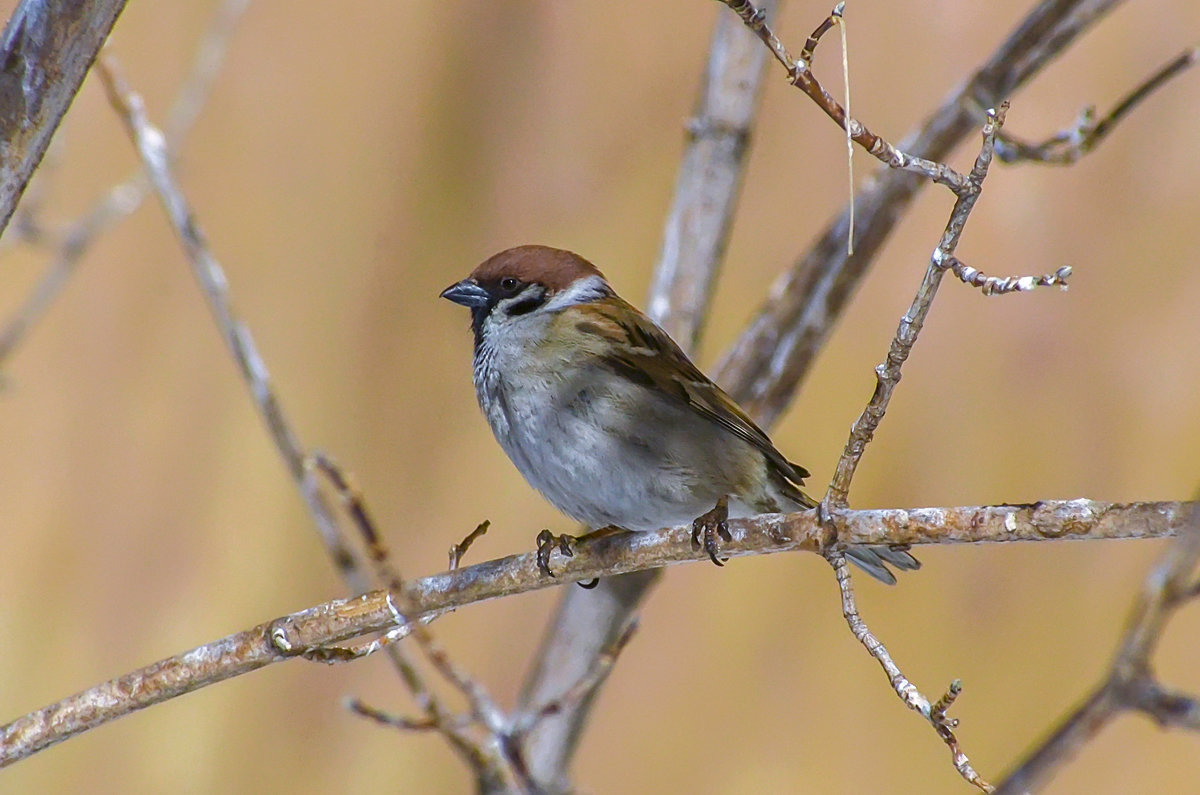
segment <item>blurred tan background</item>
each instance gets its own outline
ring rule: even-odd
[[[446,547],[485,517],[494,523],[471,560],[528,550],[538,529],[571,526],[525,485],[493,440],[473,401],[466,313],[436,295],[498,249],[533,241],[571,248],[598,262],[622,294],[643,301],[717,5],[709,0],[621,3],[255,3],[242,21],[213,95],[183,153],[180,176],[304,442],[330,451],[355,473],[406,574],[444,569]],[[93,246],[64,294],[5,369],[0,402],[0,722],[145,663],[344,593],[214,327],[160,208],[151,202]],[[1200,478],[1200,196],[1200,72],[1190,72],[1159,93],[1073,169],[995,167],[959,254],[988,273],[1040,273],[1073,264],[1072,290],[992,299],[948,281],[851,496],[858,507],[970,504],[1083,496],[1118,501],[1187,498]],[[780,556],[671,570],[607,686],[578,756],[576,779],[585,792],[967,792],[931,731],[902,707],[842,622],[829,569],[813,556]],[[909,675],[931,695],[962,677],[961,738],[978,769],[995,778],[1101,676],[1134,593],[1162,543],[1131,542],[921,550],[926,569],[891,590],[860,579],[861,610]],[[396,734],[349,715],[339,704],[349,694],[410,714],[414,708],[385,659],[332,668],[297,662],[272,667],[123,719],[0,772],[0,792],[457,792],[470,788],[465,770],[437,736]],[[700,361],[710,367],[751,315],[773,280],[845,200],[844,144],[837,129],[772,70],[737,223]],[[774,438],[823,488],[952,204],[944,190],[929,190],[884,252]],[[1026,7],[974,1],[849,8],[854,111],[878,132],[897,140],[1002,39]],[[1179,0],[1128,4],[1015,99],[1008,129],[1034,138],[1068,123],[1088,101],[1104,106],[1200,36],[1200,5]],[[1131,716],[1104,733],[1053,784],[1056,793],[1189,791],[1200,787],[1200,741]],[[45,197],[47,219],[69,220],[135,165],[130,147],[96,80],[89,78],[61,129]],[[130,3],[110,42],[155,119],[162,121],[215,3]],[[556,591],[467,608],[435,625],[452,654],[511,705]],[[1194,608],[1173,622],[1157,662],[1166,681],[1196,692],[1199,616]],[[24,247],[4,253],[0,313],[12,312],[44,267],[46,253]],[[828,9],[826,3],[790,1],[780,31],[795,49]],[[820,69],[831,88],[840,82],[833,39]],[[975,139],[953,161],[969,164]]]

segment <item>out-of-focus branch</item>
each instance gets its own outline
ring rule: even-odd
[[[355,648],[324,647],[316,652],[318,658],[329,655],[328,659],[357,659],[382,647],[387,649],[401,677],[425,715],[423,722],[397,718],[380,721],[397,726],[428,728],[439,731],[472,769],[481,791],[524,793],[534,791],[522,760],[509,740],[509,722],[481,683],[453,662],[422,620],[409,621],[404,617],[415,613],[407,597],[407,589],[370,515],[361,493],[341,468],[325,455],[316,454],[312,466],[330,480],[344,508],[365,541],[369,558],[374,567],[376,581],[389,592],[396,626],[381,638]],[[408,646],[396,642],[410,635],[433,666],[466,700],[470,708],[469,715],[456,715],[444,707],[430,684],[411,659]],[[451,550],[450,569],[456,569],[461,555],[486,528],[485,522]],[[358,714],[378,720],[385,714],[354,700],[350,706]]]
[[[774,284],[762,309],[717,368],[717,380],[759,421],[768,426],[779,416],[808,372],[812,362],[887,237],[926,180],[913,172],[887,169],[880,172],[855,197],[854,255],[846,256],[849,211],[844,211],[822,231],[816,243]],[[982,65],[933,112],[924,124],[898,144],[897,148],[928,160],[941,160],[982,122],[982,108],[995,107],[1028,81],[1117,4],[1118,0],[1047,0],[1036,7]]]
[[[287,616],[143,668],[23,716],[0,729],[0,766],[8,765],[56,743],[140,709],[297,655],[334,663],[344,658],[321,652],[347,639],[396,630],[395,603],[387,591],[374,591],[359,597],[337,600]],[[838,542],[850,545],[971,543],[1079,539],[1149,538],[1169,536],[1197,504],[1185,502],[1115,504],[1080,500],[1020,505],[833,512]],[[403,594],[410,626],[469,604],[594,578],[658,568],[677,563],[708,561],[706,552],[692,548],[690,525],[651,532],[613,535],[581,543],[550,579],[538,569],[535,553],[507,557],[406,582]],[[738,557],[793,551],[827,552],[835,538],[814,510],[785,515],[770,515],[729,521],[732,540],[723,545],[723,555]],[[585,677],[580,677],[559,695],[569,694]],[[518,713],[512,725],[524,725]]]
[[[85,75],[124,7],[126,0],[103,0],[48,3],[41,0],[23,0],[6,25],[0,45],[0,150],[0,235],[5,230],[32,174],[40,162],[60,121],[79,89]]]
[[[687,351],[694,351],[698,344],[721,263],[723,259],[742,182],[754,118],[758,107],[767,53],[732,19],[725,14],[718,18],[710,48],[709,57],[693,116],[687,123],[688,138],[664,228],[663,241],[647,302],[647,314]],[[775,2],[764,2],[761,9],[764,14],[774,15]]]
[[[150,182],[183,246],[194,274],[206,298],[215,321],[269,431],[271,438],[303,496],[329,554],[344,580],[358,593],[370,588],[370,581],[359,568],[351,550],[344,542],[331,509],[306,465],[307,453],[283,412],[269,375],[248,328],[233,312],[225,273],[211,250],[171,170],[163,132],[148,121],[141,98],[129,89],[109,58],[102,57],[96,66],[111,101],[126,125]]]
[[[648,312],[685,350],[692,351],[698,343],[728,239],[744,173],[749,141],[760,94],[767,53],[733,16],[722,14],[717,20],[693,117],[687,124],[688,137],[665,226],[662,247],[647,302]],[[556,699],[597,664],[607,648],[611,648],[660,574],[654,570],[602,580],[594,591],[566,590],[548,627],[522,692],[519,710],[527,714]],[[567,768],[600,682],[581,698],[569,700],[552,715],[547,715],[524,738],[524,756],[536,781],[549,788],[568,790]],[[762,3],[764,13],[774,13],[775,0]]]
[[[54,256],[30,294],[0,329],[0,368],[6,362],[34,324],[42,317],[60,293],[86,251],[100,234],[137,210],[148,194],[149,184],[143,170],[139,170],[107,190],[85,214],[60,231],[46,235],[53,242]],[[221,66],[236,24],[248,5],[250,0],[225,0],[201,41],[188,74],[171,109],[164,127],[168,157],[174,160],[206,101]],[[43,230],[45,226],[41,219],[30,219],[32,228]],[[18,213],[25,215],[24,203]]]
[[[1060,725],[1047,739],[1031,752],[1001,784],[997,792],[1015,795],[1039,789],[1089,741],[1123,711],[1142,712],[1163,727],[1174,727],[1200,731],[1200,696],[1172,691],[1160,684],[1154,674],[1151,658],[1168,621],[1178,608],[1198,595],[1196,572],[1200,557],[1200,508],[1193,507],[1176,540],[1149,574],[1134,608],[1107,677]]]
[[[1084,109],[1072,127],[1054,134],[1038,144],[1024,143],[1005,132],[997,142],[996,155],[1003,162],[1027,161],[1053,165],[1071,165],[1097,146],[1124,116],[1156,90],[1200,59],[1200,47],[1194,47],[1185,51],[1150,76],[1121,100],[1100,121],[1095,120],[1095,106],[1089,106]]]

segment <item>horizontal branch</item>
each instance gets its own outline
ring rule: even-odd
[[[126,714],[253,670],[350,639],[395,628],[395,603],[384,590],[353,598],[335,600],[215,641],[101,684],[0,727],[0,768]],[[1172,535],[1195,502],[1105,503],[1079,499],[1000,506],[833,511],[833,523],[838,528],[836,541],[844,545],[976,543],[1070,539],[1154,538]],[[560,570],[554,579],[541,574],[534,553],[510,556],[408,582],[402,602],[413,612],[407,620],[428,619],[456,607],[572,582],[708,559],[705,551],[692,548],[689,526],[649,532],[618,534],[577,544],[573,558],[553,564]],[[834,545],[834,534],[811,510],[792,514],[771,514],[728,522],[732,540],[723,544],[722,554],[733,557],[802,550],[822,554]]]

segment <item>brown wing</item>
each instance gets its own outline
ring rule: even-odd
[[[581,330],[612,337],[621,335],[627,343],[624,354],[611,360],[614,371],[626,377],[653,387],[689,406],[709,420],[759,449],[784,477],[798,485],[810,474],[806,469],[787,460],[773,444],[769,438],[724,391],[695,366],[668,334],[631,306],[620,301],[630,311],[617,313],[599,305],[592,306],[604,321],[593,323],[588,319],[581,323]]]

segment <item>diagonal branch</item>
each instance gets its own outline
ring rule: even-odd
[[[277,449],[305,500],[330,557],[353,590],[360,592],[370,588],[369,581],[359,569],[352,552],[342,537],[331,509],[306,465],[307,454],[282,409],[264,362],[248,328],[235,314],[229,297],[228,282],[170,168],[164,134],[148,122],[141,98],[130,90],[110,59],[102,57],[96,66],[112,105],[120,113],[152,185],[180,240],[215,321]]]

